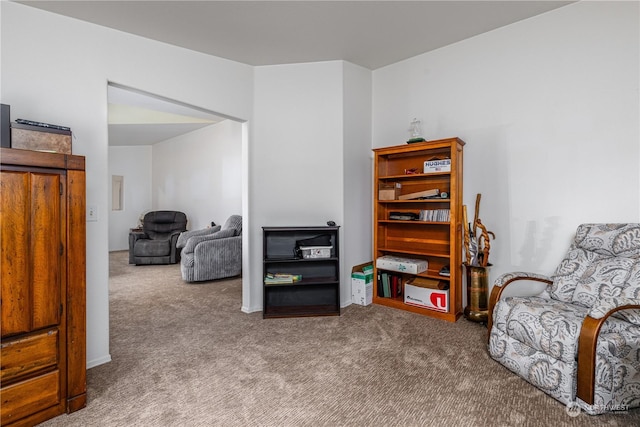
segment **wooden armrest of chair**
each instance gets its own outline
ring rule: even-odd
[[[597,319],[587,315],[583,322],[579,338],[578,345],[577,376],[577,397],[586,403],[591,405],[594,403],[595,381],[595,368],[597,339],[601,328],[605,321],[614,313],[621,310],[634,309],[640,309],[640,304],[629,304],[613,308],[601,317]]]

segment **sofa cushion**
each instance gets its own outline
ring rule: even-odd
[[[235,235],[239,235],[242,234],[242,216],[236,215],[231,215],[225,222],[222,227],[222,230],[231,229],[235,230]]]
[[[566,362],[575,360],[577,352],[577,341],[582,323],[587,313],[587,309],[580,306],[538,297],[509,297],[499,302],[495,314],[497,318],[505,321],[495,325],[512,338],[534,349]]]
[[[160,240],[142,239],[137,241],[136,242],[134,248],[134,255],[137,256],[150,257],[165,256],[169,256],[171,253],[171,240]]]
[[[613,225],[599,224],[584,224],[579,226],[574,240],[567,253],[559,265],[553,277],[554,282],[550,289],[549,294],[555,300],[578,304],[584,307],[591,307],[598,299],[607,297],[626,296],[635,293],[640,284],[640,225],[636,224]]]

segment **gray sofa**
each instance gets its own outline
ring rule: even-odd
[[[177,264],[180,260],[180,253],[176,246],[180,233],[186,230],[187,218],[183,212],[175,211],[152,211],[144,215],[143,222],[143,230],[140,232],[135,231],[129,233],[129,263],[138,265],[159,264]]]
[[[201,230],[182,232],[178,239],[177,246],[181,251],[181,271],[183,280],[187,282],[197,282],[239,276],[242,272],[242,217],[238,215],[231,215],[223,225]]]

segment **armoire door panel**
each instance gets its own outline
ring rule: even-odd
[[[58,324],[60,320],[61,266],[61,236],[60,217],[61,211],[60,194],[61,182],[59,174],[47,174],[31,173],[31,258],[33,275],[32,280],[33,321],[32,326],[34,330]]]
[[[3,385],[14,382],[22,378],[32,375],[36,372],[54,368],[59,363],[59,333],[57,328],[54,328],[33,334],[24,335],[6,340],[1,344],[0,357],[2,361],[0,372],[0,380]]]
[[[0,406],[0,418],[3,425],[7,424],[41,410],[58,405],[60,405],[60,371],[56,370],[21,382],[7,386],[2,388],[2,406]]]
[[[29,235],[29,213],[30,209],[29,196],[29,173],[23,172],[1,171],[0,176],[0,242],[1,250],[0,255],[1,285],[1,318],[0,327],[2,337],[30,331],[31,325],[31,309],[30,281],[31,273],[29,259],[24,255],[30,252]]]

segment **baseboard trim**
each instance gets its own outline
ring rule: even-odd
[[[262,311],[262,307],[255,307],[251,309],[245,306],[242,306],[241,309],[242,312],[249,314]]]
[[[111,358],[110,354],[103,357],[89,361],[87,361],[87,369],[88,369],[104,364],[111,362]]]

